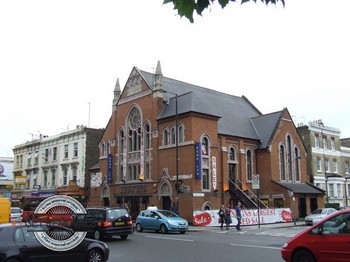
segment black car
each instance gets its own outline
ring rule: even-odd
[[[122,240],[127,239],[128,235],[133,233],[133,222],[131,217],[127,209],[120,207],[90,207],[86,209],[87,214],[83,215],[79,215],[74,218],[74,224],[85,224],[87,229],[87,236],[91,237],[98,240],[108,237],[119,236]]]
[[[56,262],[60,261],[69,262],[69,261],[76,262],[104,262],[108,260],[109,256],[109,247],[103,242],[86,238],[78,245],[68,250],[55,251],[46,247],[39,242],[35,236],[34,231],[46,228],[46,230],[50,231],[51,226],[46,227],[44,224],[37,225],[26,223],[13,223],[9,224],[0,224],[0,262]],[[69,231],[65,232],[60,228],[60,234],[69,234]]]

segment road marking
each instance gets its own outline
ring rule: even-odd
[[[279,248],[275,247],[260,246],[250,245],[234,244],[229,244],[232,246],[238,246],[242,247],[255,248],[270,249],[280,250],[282,247],[277,247]]]
[[[172,238],[166,237],[160,237],[148,235],[144,236],[150,238],[162,239],[169,240],[183,241],[192,242],[195,240],[185,239]]]

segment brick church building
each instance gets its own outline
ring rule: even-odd
[[[174,202],[178,207],[179,215],[192,222],[193,210],[203,210],[218,209],[222,203],[235,205],[239,200],[245,209],[289,207],[295,218],[303,217],[316,207],[324,207],[324,191],[308,182],[306,157],[307,152],[287,109],[263,115],[246,97],[230,95],[163,76],[160,62],[158,62],[155,73],[145,72],[134,66],[122,92],[118,80],[115,87],[111,116],[99,143],[100,151],[99,163],[92,169],[91,186],[89,205],[123,206],[126,202],[131,209],[134,217],[142,210],[150,206],[168,210]]]

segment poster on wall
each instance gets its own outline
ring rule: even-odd
[[[13,183],[13,163],[9,163],[3,162],[1,163],[0,164],[0,185],[12,185]]]
[[[292,222],[292,216],[290,208],[279,208],[277,209],[256,209],[248,210],[242,209],[241,213],[242,213],[241,225],[251,225],[266,224],[275,223]],[[218,214],[219,210],[208,210],[204,211],[193,211],[193,225],[198,226],[220,226],[219,220],[219,216]],[[236,215],[234,210],[231,210],[232,223],[231,226],[237,225]]]

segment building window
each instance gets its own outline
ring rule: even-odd
[[[210,180],[209,167],[210,169],[209,160],[210,155],[209,150],[209,141],[207,137],[203,137],[201,141],[202,160],[202,189],[205,190],[210,190]]]
[[[337,160],[335,159],[333,159],[333,169],[334,173],[338,173],[338,171]]]
[[[176,129],[173,125],[173,127],[171,127],[170,132],[170,144],[175,145],[176,141]]]
[[[168,130],[165,128],[163,131],[163,137],[162,135],[163,139],[163,146],[169,145],[168,144]]]
[[[335,196],[339,197],[343,196],[341,194],[341,184],[336,184],[337,195]]]
[[[236,168],[237,164],[236,159],[236,152],[234,148],[232,147],[230,147],[229,150],[229,157],[228,161],[229,177],[230,180],[235,183],[236,181]],[[232,188],[231,188],[233,185],[231,182],[229,183],[230,187],[230,189],[234,189]]]
[[[328,149],[327,142],[327,138],[328,137],[324,136],[322,138],[323,147],[324,149]]]
[[[118,176],[117,180],[120,181],[125,180],[124,175],[124,168],[123,168],[126,163],[126,157],[124,154],[125,144],[125,140],[124,131],[122,128],[119,132],[118,139],[118,165],[119,167],[118,172]]]
[[[330,173],[330,167],[329,160],[327,159],[325,159],[325,171],[328,173]]]
[[[335,143],[335,138],[333,137],[331,137],[331,148],[332,150],[336,150]]]
[[[286,180],[285,169],[285,159],[284,155],[285,157],[284,146],[282,145],[280,145],[279,150],[279,158],[280,174],[280,178],[282,181]]]
[[[53,161],[57,161],[57,147],[54,147],[53,150]]]
[[[141,152],[141,145],[142,141],[141,140],[142,128],[141,122],[142,124],[142,118],[139,109],[135,107],[131,109],[129,114],[127,124],[128,122],[128,130],[127,132],[128,136],[127,144],[128,143],[127,149],[128,148],[127,162],[128,168],[127,167],[128,175],[127,173],[128,180],[138,180],[140,173],[140,167],[142,159]]]
[[[56,169],[52,169],[51,173],[52,175],[52,187],[55,187],[56,183]]]
[[[102,141],[100,145],[100,157],[106,157],[107,156],[106,151],[106,147],[105,142]]]
[[[28,154],[27,161],[27,166],[31,166],[31,157],[32,159],[31,154]]]
[[[329,183],[328,185],[329,195],[330,197],[334,197],[335,196],[334,193],[334,184],[333,183]]]
[[[300,181],[300,157],[298,148],[295,148],[294,150],[295,170],[295,181]]]
[[[178,127],[179,141],[179,143],[183,143],[184,141],[184,127],[181,123]]]
[[[43,173],[44,179],[44,181],[43,186],[46,187],[47,187],[48,181],[48,177],[47,170],[44,170],[44,175]]]
[[[68,159],[69,155],[69,149],[68,151],[69,148],[67,143],[65,146],[64,144],[64,158],[67,159]]]
[[[290,136],[288,134],[287,139],[287,164],[288,176],[288,180],[291,181],[293,180],[293,176],[292,163],[292,141]]]
[[[48,162],[49,158],[49,149],[45,149],[45,156],[44,161],[47,162]]]
[[[317,160],[317,170],[318,172],[322,172],[322,163],[320,158],[317,158],[316,162]]]
[[[64,187],[66,185],[68,185],[68,168],[63,168],[63,183]]]
[[[73,181],[77,181],[77,167],[73,167],[72,170],[72,179]]]
[[[253,168],[252,152],[249,148],[247,151],[247,160],[246,158],[247,164],[247,180],[250,181],[252,180]]]
[[[34,165],[38,165],[39,163],[39,153],[37,150],[35,153],[34,161]]]
[[[318,135],[315,135],[315,147],[318,148],[320,147],[320,139]]]
[[[78,142],[75,142],[74,144],[74,148],[73,155],[74,157],[78,157]]]
[[[350,171],[349,166],[349,162],[345,162],[345,173],[348,174],[349,174],[349,169]]]

